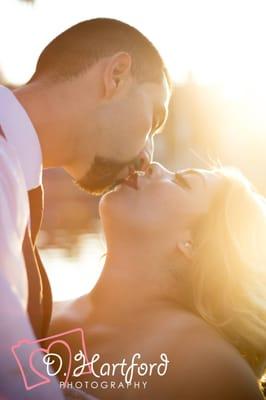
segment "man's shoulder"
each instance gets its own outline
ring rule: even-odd
[[[14,216],[14,221],[18,220],[25,225],[25,221],[28,220],[29,209],[28,208],[28,202],[27,191],[23,174],[22,170],[13,148],[6,140],[0,137],[0,188],[2,207],[5,202],[10,210],[10,214]],[[17,219],[18,212],[20,217]]]
[[[2,172],[4,171],[12,176],[15,176],[25,187],[25,191],[26,189],[25,182],[22,169],[17,156],[16,152],[14,148],[4,137],[0,135],[0,160],[2,168],[1,167]]]

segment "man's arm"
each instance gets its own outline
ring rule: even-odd
[[[5,279],[0,272],[0,318],[1,322],[0,335],[0,398],[6,398],[10,400],[34,399],[43,400],[48,399],[63,400],[63,396],[60,391],[57,381],[52,377],[49,383],[39,386],[31,390],[27,390],[23,377],[23,373],[30,387],[33,383],[42,382],[31,369],[29,361],[31,353],[39,349],[38,343],[35,343],[36,340],[34,336],[29,322],[16,296]],[[34,366],[38,371],[46,376],[46,371],[42,359],[42,353],[37,353],[34,357]],[[17,350],[14,346],[18,344],[18,351],[17,351],[19,363],[16,359],[12,350]],[[22,343],[26,339],[29,343]]]

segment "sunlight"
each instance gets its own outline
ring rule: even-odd
[[[41,251],[42,260],[44,261],[51,285],[54,301],[64,301],[76,298],[87,293],[93,288],[101,273],[104,262],[105,246],[102,238],[100,234],[89,234],[83,235],[80,239],[79,248],[79,253],[78,257],[70,258],[65,255],[63,250],[57,249],[45,249]]]
[[[81,20],[98,16],[114,17],[134,25],[150,38],[160,50],[175,81],[183,83],[186,79],[188,74],[192,73],[196,82],[204,84],[217,84],[222,86],[226,95],[232,98],[250,96],[250,88],[254,87],[262,94],[266,85],[264,74],[266,63],[264,48],[264,39],[266,35],[266,26],[264,22],[266,14],[266,2],[259,0],[242,2],[238,0],[214,2],[210,0],[200,2],[193,0],[173,2],[169,0],[165,0],[163,10],[160,5],[154,4],[150,18],[151,9],[148,3],[141,3],[141,13],[136,4],[115,0],[112,4],[105,0],[101,0],[92,6],[87,1],[79,0],[72,2],[44,0],[37,0],[34,6],[13,0],[0,0],[0,4],[2,11],[0,18],[0,29],[1,37],[8,37],[7,41],[1,41],[1,54],[0,64],[5,77],[11,82],[18,84],[25,82],[32,75],[37,57],[44,46],[57,34],[69,26]]]
[[[161,3],[154,3],[151,10],[151,2],[129,2],[100,0],[93,4],[85,0],[68,1],[62,0],[36,0],[34,5],[22,3],[15,0],[0,0],[0,34],[2,39],[0,45],[0,64],[1,72],[7,81],[13,84],[23,84],[31,77],[39,54],[49,41],[66,28],[82,20],[103,16],[122,20],[141,30],[159,49],[174,80],[179,84],[184,84],[190,75],[196,83],[203,85],[214,85],[227,101],[238,104],[238,127],[241,132],[241,124],[248,123],[251,128],[245,132],[259,135],[266,130],[265,108],[266,100],[266,58],[264,49],[266,33],[266,2],[262,0],[245,1],[235,0],[226,0],[220,1],[204,0],[200,2],[196,0],[165,0],[163,9]],[[68,272],[73,270],[75,262],[65,258],[62,262],[66,267],[64,274],[65,281],[64,288],[55,283],[54,291],[57,298],[74,297],[78,294],[76,285],[72,283],[73,273]],[[60,257],[53,254],[53,249],[42,252],[47,261],[47,265],[51,265],[51,279],[59,283],[62,269],[53,266],[54,260],[58,265]],[[79,259],[80,271],[87,265],[92,264],[98,265],[101,250],[93,240],[94,251],[87,251],[84,259]],[[83,281],[78,271],[76,280],[85,283],[80,292],[87,290],[90,284]],[[97,274],[92,279],[92,283],[96,278]]]

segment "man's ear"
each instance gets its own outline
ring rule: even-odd
[[[120,52],[109,58],[104,72],[104,78],[105,96],[110,99],[121,87],[131,75],[132,59],[130,55],[126,52]]]
[[[188,230],[184,231],[186,232],[182,232],[182,235],[178,238],[177,242],[177,246],[178,250],[188,259],[191,259],[193,254],[193,245],[191,232]]]

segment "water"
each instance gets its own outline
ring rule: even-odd
[[[91,234],[82,235],[79,239],[77,252],[75,256],[70,257],[65,250],[57,248],[44,249],[40,251],[43,262],[45,266],[51,284],[54,301],[62,301],[72,299],[82,295],[90,291],[97,281],[102,269],[104,261],[104,255],[106,251],[104,240],[101,233]]]

